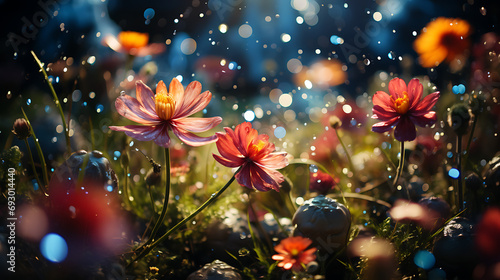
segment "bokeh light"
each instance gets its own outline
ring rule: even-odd
[[[55,233],[50,233],[45,235],[41,241],[40,246],[40,250],[43,256],[48,260],[52,262],[58,263],[63,261],[66,259],[68,252],[68,247],[65,239],[59,235]]]

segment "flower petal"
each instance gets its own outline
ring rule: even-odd
[[[168,133],[169,129],[169,127],[168,125],[164,125],[160,132],[154,140],[154,142],[158,145],[162,147],[167,148],[169,147],[171,142],[170,137]]]
[[[384,110],[384,108],[378,105],[374,105],[374,106],[372,109],[373,113],[372,118],[381,120],[382,121],[386,121],[390,119],[392,119],[399,116],[400,114],[395,111],[394,110],[394,109],[387,111],[388,110]]]
[[[176,110],[174,114],[174,118],[178,117],[182,117],[192,115],[187,113],[187,112],[193,105],[198,98],[201,92],[201,85],[198,81],[194,81],[189,83],[185,90],[182,87],[182,95],[177,95],[174,99],[176,103]],[[173,82],[177,87],[177,91],[181,92],[180,91],[179,85],[182,86],[178,80],[175,84],[172,80],[171,87]]]
[[[159,125],[160,126],[150,126],[132,125],[129,125],[125,126],[110,126],[109,128],[112,130],[125,132],[125,134],[137,140],[142,141],[150,141],[156,138],[161,133],[163,126]]]
[[[143,124],[148,125],[152,125],[159,124],[161,120],[157,116],[155,112],[147,112],[145,108],[139,103],[137,99],[127,95],[124,95],[117,98],[115,102],[115,106],[118,113],[124,117],[128,118],[130,120]]]
[[[411,110],[411,114],[414,115],[422,115],[428,113],[435,105],[439,97],[440,92],[435,92],[433,93],[428,95],[417,105],[415,109]]]
[[[231,161],[238,161],[243,158],[243,155],[239,152],[234,143],[233,138],[231,138],[228,134],[216,133],[218,139],[216,143],[217,148],[222,157],[223,157]]]
[[[222,165],[227,167],[232,168],[238,167],[240,166],[245,162],[243,158],[238,158],[238,161],[233,161],[215,154],[213,154],[214,159]]]
[[[146,85],[141,81],[137,81],[136,84],[136,93],[137,99],[142,106],[148,111],[153,112],[155,112],[155,105],[154,94],[152,90]]]
[[[250,168],[248,164],[247,164],[242,167],[242,168],[235,176],[235,177],[237,181],[240,185],[248,188],[253,189],[253,187],[251,181],[250,172]]]
[[[413,141],[416,137],[416,130],[415,126],[412,122],[408,117],[402,117],[397,125],[395,129],[394,134],[395,139],[396,139],[401,142],[406,141]]]
[[[178,110],[177,108],[181,107],[185,97],[185,93],[183,85],[175,78],[173,78],[169,86],[169,90],[168,93],[172,96],[175,103],[176,108],[176,112]],[[174,117],[175,115],[177,113],[174,113]]]
[[[375,124],[372,126],[372,130],[373,132],[382,133],[389,131],[396,125],[397,125],[401,117],[399,115],[398,117],[385,121],[379,122]]]
[[[276,169],[280,169],[285,167],[289,164],[286,158],[287,154],[286,152],[282,152],[280,153],[271,153],[266,156],[255,163],[257,164],[267,168]]]
[[[187,130],[193,132],[204,132],[211,129],[216,126],[222,122],[222,118],[220,117],[202,118],[197,118],[189,117],[191,118],[172,119],[171,123],[175,126],[180,128],[184,130]]]
[[[284,181],[284,177],[280,172],[273,170],[266,169],[256,165],[252,165],[250,171],[252,181],[254,188],[260,191],[267,191],[271,189],[275,190],[275,191],[279,192],[279,183]]]
[[[192,133],[174,126],[171,127],[175,135],[182,141],[187,144],[191,146],[200,146],[215,142],[217,141],[217,137],[218,136],[214,135],[208,137],[204,137],[198,136]]]
[[[398,78],[394,78],[389,82],[389,86],[388,87],[390,95],[395,99],[404,97],[403,92],[406,91],[407,91],[406,83],[402,79]]]
[[[410,109],[415,107],[419,103],[422,96],[423,90],[423,86],[419,81],[418,79],[414,78],[408,84],[408,95],[409,99]]]
[[[395,111],[393,101],[391,101],[390,95],[389,95],[385,92],[381,91],[377,91],[373,97],[372,100],[374,106],[378,106],[382,108],[385,111]]]
[[[189,116],[198,112],[204,109],[209,103],[211,99],[212,95],[210,91],[206,91],[190,100],[186,98],[184,98],[182,107],[174,113],[174,118],[181,118]]]
[[[415,116],[413,115],[409,115],[410,120],[415,124],[421,127],[429,126],[433,125],[436,121],[437,120],[437,116],[436,112],[432,111],[431,111],[423,115],[419,115]]]

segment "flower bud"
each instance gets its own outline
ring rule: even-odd
[[[472,173],[466,177],[465,180],[465,185],[467,189],[475,191],[480,189],[483,184],[482,180],[476,173]]]
[[[468,130],[471,119],[471,114],[470,110],[468,106],[464,104],[456,104],[451,107],[451,109],[448,115],[448,122],[449,126],[453,129],[458,136],[464,135]]]
[[[330,127],[332,127],[334,129],[339,129],[341,127],[342,123],[341,121],[337,116],[333,115],[329,117],[329,121]]]
[[[152,167],[148,172],[146,176],[146,184],[150,186],[153,186],[159,184],[161,181],[161,173],[157,172],[156,173]]]
[[[31,134],[31,129],[26,119],[22,118],[17,118],[14,123],[12,132],[15,134],[18,139],[23,140],[27,139]]]

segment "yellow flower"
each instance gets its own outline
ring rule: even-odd
[[[419,54],[420,64],[424,67],[435,67],[445,60],[449,63],[453,63],[457,60],[465,59],[466,55],[465,51],[469,48],[470,42],[468,37],[471,32],[471,28],[468,22],[460,19],[439,17],[435,20],[427,24],[415,41],[413,45],[415,51]]]

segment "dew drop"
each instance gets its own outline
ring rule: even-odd
[[[151,8],[149,8],[144,11],[144,18],[147,20],[151,20],[155,15],[155,10]]]
[[[486,16],[487,11],[486,11],[485,7],[481,7],[480,9],[480,13],[484,16]]]
[[[32,101],[30,100],[32,99],[27,99],[26,104],[27,102],[28,107],[30,105]]]

